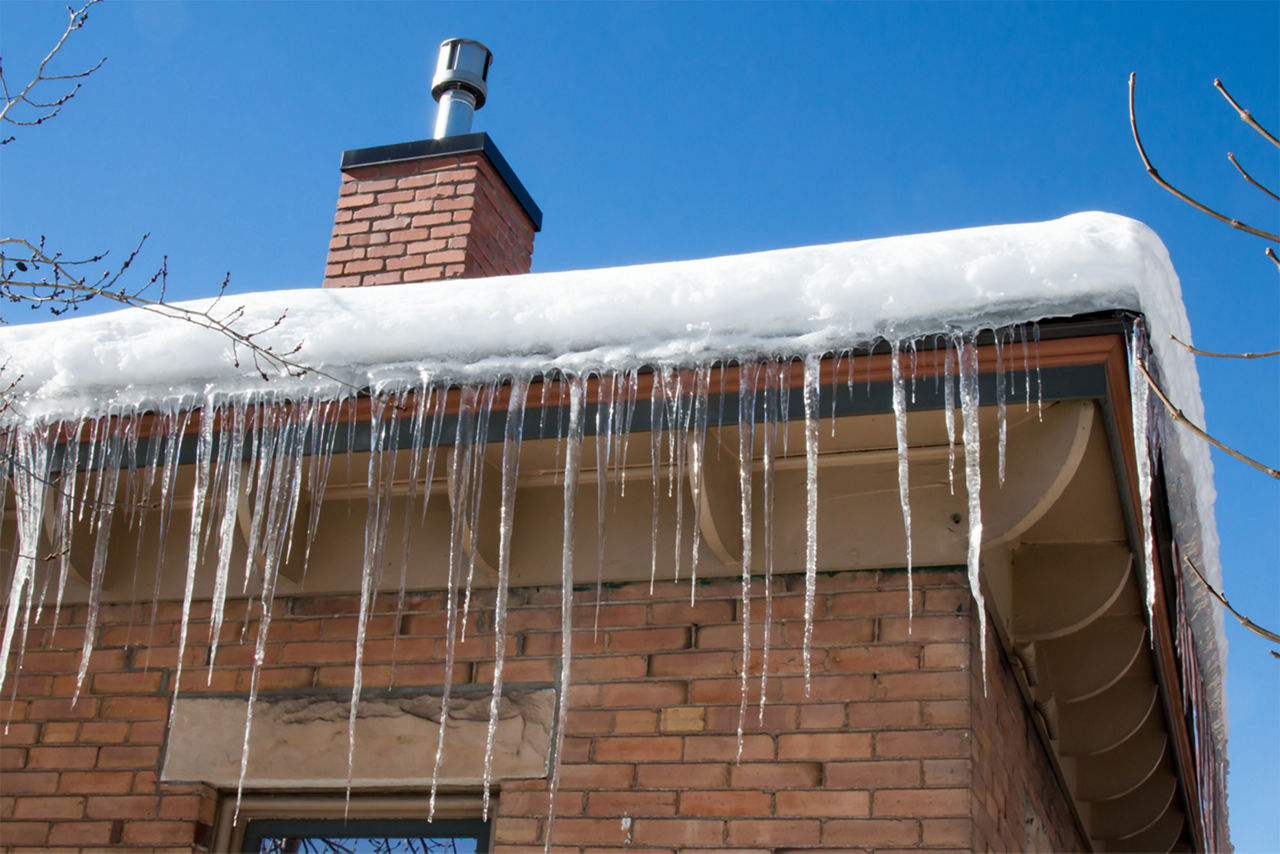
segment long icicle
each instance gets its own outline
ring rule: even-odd
[[[109,429],[105,423],[101,439],[103,447],[100,453],[94,513],[95,542],[90,575],[89,594],[84,641],[72,699],[73,706],[77,701],[87,674],[101,601],[111,529],[117,504],[116,496],[120,475],[122,447],[122,438],[117,431]]]
[[[986,614],[980,576],[980,559],[982,538],[980,449],[978,348],[973,340],[962,338],[958,341],[959,353],[960,387],[963,427],[963,444],[965,460],[965,479],[968,498],[969,524],[967,558],[968,579],[978,621],[979,641],[984,697],[987,691]]]
[[[519,466],[526,396],[528,392],[528,379],[516,378],[511,383],[504,433],[499,531],[498,573],[494,620],[495,648],[494,671],[484,758],[482,819],[488,820],[493,751],[499,717],[507,635],[507,604],[509,581],[511,545],[516,493],[516,482]]]
[[[187,566],[180,626],[177,661],[173,678],[173,690],[168,725],[171,730],[176,715],[177,703],[189,626],[190,611],[193,598],[195,577],[199,562],[199,545],[204,522],[204,513],[209,483],[215,413],[214,401],[206,398],[205,404],[199,415],[199,435],[190,529],[188,544]]]
[[[895,421],[895,434],[897,453],[897,468],[898,490],[905,534],[906,547],[905,551],[908,600],[908,633],[911,633],[914,601],[913,586],[912,533],[909,480],[908,450],[905,390],[901,367],[900,343],[895,340],[890,342],[892,383],[892,402]]]
[[[702,365],[695,371],[692,427],[689,443],[689,460],[691,496],[693,512],[690,575],[690,607],[695,605],[702,524],[702,507],[705,478],[705,446],[707,426],[711,365]]]
[[[650,455],[652,500],[651,517],[651,560],[649,594],[653,595],[657,568],[661,473],[662,431],[663,416],[665,411],[662,400],[664,387],[661,376],[661,369],[655,369],[651,375],[651,395],[649,401],[650,433]]]
[[[47,432],[37,429],[19,436],[16,443],[15,468],[13,484],[17,514],[18,542],[18,557],[10,588],[0,648],[0,685],[5,680],[13,636],[19,621],[19,613],[26,588],[34,583],[33,577],[47,492],[43,484],[48,478],[49,461]]]
[[[778,411],[781,362],[774,360],[764,365],[763,428],[763,452],[762,497],[764,562],[765,566],[764,581],[765,607],[762,629],[762,646],[760,692],[758,708],[758,723],[763,726],[768,682],[773,606],[774,508],[775,484],[775,451],[778,429]]]
[[[355,734],[363,677],[363,659],[368,620],[374,595],[374,574],[381,561],[381,541],[380,532],[384,502],[381,488],[384,459],[383,449],[385,429],[382,419],[389,400],[376,393],[371,396],[370,415],[370,453],[367,474],[368,502],[361,576],[359,611],[357,617],[357,634],[354,655],[352,691],[349,705],[346,795],[345,803],[349,806],[354,764]]]
[[[596,511],[597,549],[595,599],[593,630],[598,636],[599,626],[599,616],[602,597],[606,530],[606,500],[608,492],[609,466],[612,447],[612,437],[613,395],[614,387],[612,374],[599,373],[596,381],[595,454],[597,488],[596,493]]]
[[[811,354],[804,359],[804,401],[806,469],[806,545],[803,656],[806,698],[810,695],[811,653],[816,586],[817,546],[817,519],[818,515],[817,492],[819,427],[818,422],[821,354]]]
[[[1149,387],[1142,368],[1146,350],[1145,332],[1141,323],[1135,322],[1128,341],[1130,371],[1131,415],[1140,506],[1143,544],[1142,556],[1145,602],[1149,626],[1154,627],[1148,638],[1154,637],[1155,576],[1156,564],[1151,520],[1152,484],[1149,418]]]
[[[230,564],[238,527],[237,523],[242,465],[241,460],[245,435],[245,409],[242,401],[236,400],[229,414],[231,425],[223,424],[230,436],[229,443],[223,445],[228,457],[222,462],[226,467],[226,482],[219,541],[219,552],[215,578],[215,585],[211,611],[207,685],[211,685],[214,664],[223,622]]]
[[[739,486],[742,535],[742,585],[740,609],[742,625],[741,692],[737,731],[737,747],[734,762],[740,761],[743,745],[743,735],[748,697],[750,641],[750,601],[752,534],[751,497],[752,460],[754,449],[753,427],[754,423],[756,382],[759,367],[751,363],[740,363],[738,397],[739,408],[738,421]]]
[[[583,409],[583,380],[579,378],[568,379],[570,406],[565,466],[561,582],[561,653],[559,691],[555,729],[555,742],[544,845],[544,854],[550,851],[555,815],[555,802],[559,788],[569,701],[571,678],[573,583],[574,534],[574,521],[581,457]]]
[[[446,613],[444,675],[443,679],[438,737],[435,754],[428,806],[428,822],[434,818],[439,775],[443,760],[448,722],[457,637],[458,593],[461,571],[463,540],[465,533],[467,482],[470,470],[470,444],[474,438],[473,425],[476,392],[474,387],[464,386],[461,391],[455,429],[453,452],[449,461],[449,483],[452,490],[449,560],[444,601]]]

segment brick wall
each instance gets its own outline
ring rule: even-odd
[[[973,850],[983,852],[1011,851],[1040,852],[1088,850],[1077,828],[1057,778],[1051,772],[1051,762],[1028,714],[1007,657],[993,635],[989,635],[989,672],[984,696],[975,638],[973,642],[972,676],[974,752],[972,773],[973,821]]]
[[[529,273],[535,227],[483,153],[438,156],[352,169],[343,174],[325,273],[324,287],[349,287],[524,273]]]
[[[810,693],[806,698],[802,666],[803,578],[776,580],[771,677],[763,726],[757,716],[758,677],[753,682],[742,761],[734,763],[739,694],[738,583],[727,580],[703,584],[691,608],[686,585],[661,584],[651,599],[645,583],[610,588],[600,612],[600,632],[592,632],[593,591],[578,593],[572,696],[554,838],[559,851],[785,850],[820,847],[827,850],[1019,848],[1025,790],[1062,848],[1081,847],[1006,666],[995,659],[985,701],[973,651],[976,626],[963,572],[916,572],[914,631],[908,634],[904,573],[840,573],[819,578]],[[69,704],[84,619],[83,605],[65,609],[57,632],[43,623],[33,627],[3,748],[0,784],[0,837],[11,850],[119,846],[131,850],[191,848],[208,842],[218,794],[204,787],[166,785],[158,781],[176,655],[177,605],[164,602],[150,645],[145,607],[105,606],[84,693],[75,707]],[[356,603],[352,597],[310,597],[278,601],[261,680],[265,692],[350,686]],[[393,596],[378,600],[366,648],[365,685],[372,689],[389,685],[394,638],[399,687],[440,683],[443,622],[440,593],[415,594],[398,624]],[[506,682],[547,683],[555,679],[559,645],[557,588],[513,590]],[[247,626],[248,643],[240,643],[245,604],[231,602],[211,685],[206,685],[208,603],[197,604],[182,679],[183,692],[245,690],[256,622]],[[541,849],[547,799],[545,780],[508,783],[498,802],[494,831],[500,853]],[[487,684],[492,674],[491,595],[472,616],[467,642],[458,645],[457,681]],[[758,674],[761,630],[756,626],[751,667]]]

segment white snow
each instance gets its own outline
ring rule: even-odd
[[[237,329],[270,329],[254,340],[326,374],[258,376],[248,354],[220,334],[139,309],[0,330],[0,363],[7,362],[4,378],[20,376],[14,405],[0,422],[27,436],[35,425],[149,409],[166,414],[247,393],[312,402],[349,395],[352,387],[386,390],[454,382],[481,384],[558,369],[578,376],[602,370],[616,376],[643,366],[707,367],[715,358],[803,357],[884,340],[903,344],[925,335],[965,333],[1103,310],[1130,310],[1144,314],[1155,358],[1150,368],[1174,403],[1193,421],[1205,423],[1194,359],[1168,338],[1191,339],[1179,285],[1162,242],[1142,223],[1106,213],[1082,213],[1043,223],[997,226],[665,264],[346,290],[305,289],[225,296],[215,311],[241,310]],[[1163,442],[1175,532],[1182,552],[1198,562],[1212,583],[1220,584],[1211,463],[1206,446],[1176,430],[1166,430]],[[1221,613],[1193,583],[1191,620],[1201,645],[1210,708],[1225,709],[1221,675],[1226,652]],[[41,497],[17,502],[20,529],[38,529]],[[462,583],[460,533],[453,532],[450,589]],[[7,652],[17,606],[11,597],[3,644]],[[285,501],[273,512],[272,531],[292,512]],[[459,451],[454,472],[463,479],[470,464]],[[1225,712],[1215,722],[1220,749],[1225,739]],[[194,551],[204,525],[197,517],[190,533]],[[184,304],[196,310],[211,305],[206,301]]]

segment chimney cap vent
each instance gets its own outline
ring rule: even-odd
[[[486,46],[474,39],[452,38],[441,42],[435,74],[432,83],[432,95],[438,102],[449,89],[463,89],[474,97],[476,110],[484,105],[487,93],[487,76],[492,60],[492,53]]]

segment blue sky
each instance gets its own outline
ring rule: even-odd
[[[1127,77],[1136,70],[1143,139],[1162,174],[1186,190],[1268,231],[1280,229],[1279,209],[1242,181],[1225,158],[1230,150],[1264,183],[1280,187],[1280,156],[1242,123],[1211,86],[1215,75],[1273,131],[1280,130],[1280,3],[511,4],[108,2],[99,6],[65,52],[63,69],[109,58],[57,121],[24,133],[0,155],[0,233],[46,236],[68,255],[123,254],[150,231],[144,267],[169,256],[171,297],[209,295],[230,271],[232,291],[319,286],[336,197],[341,150],[427,137],[433,112],[428,83],[438,41],[456,35],[480,39],[495,51],[488,105],[477,115],[476,128],[490,133],[546,215],[533,260],[539,271],[678,259],[995,223],[1041,220],[1097,208],[1137,217],[1161,234],[1180,274],[1197,344],[1216,350],[1280,348],[1280,282],[1259,241],[1209,220],[1157,188],[1143,172],[1128,129]],[[1231,806],[1234,843],[1243,851],[1280,851],[1280,667],[1263,641],[1230,625]],[[1280,627],[1280,485],[1214,452],[1227,596],[1258,623]],[[1280,460],[1280,362],[1200,362],[1210,432],[1273,464]],[[11,79],[30,69],[64,22],[63,3],[0,2],[0,52]]]

